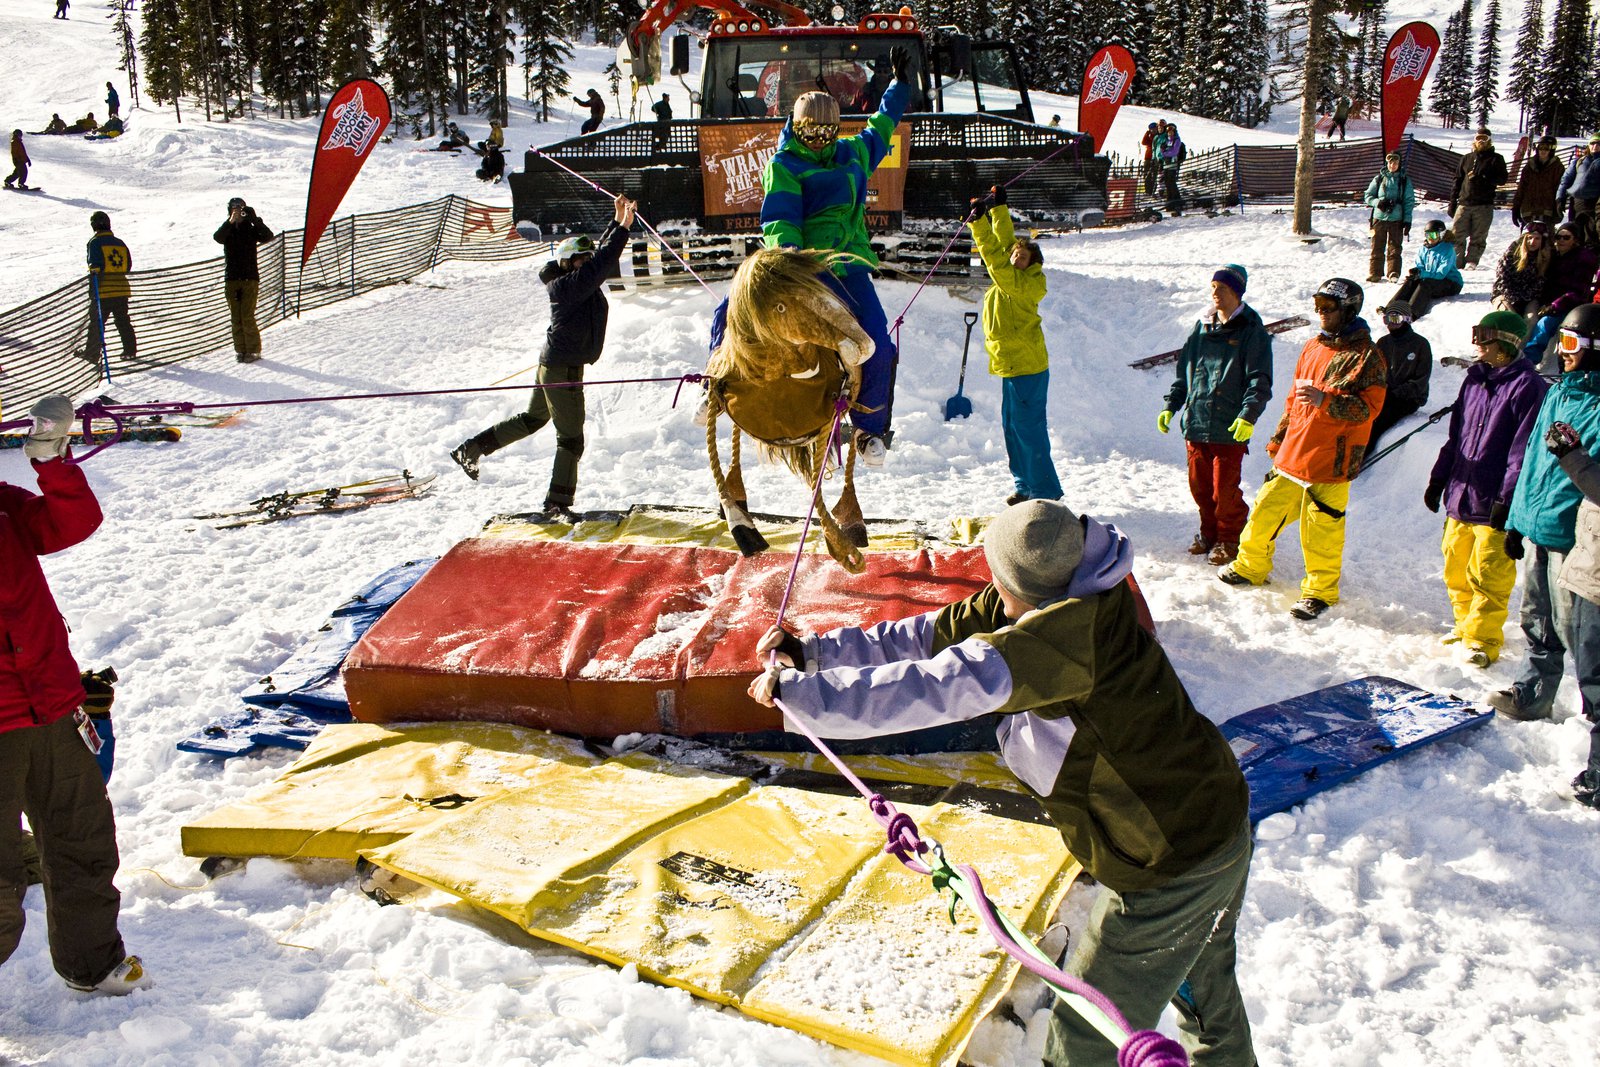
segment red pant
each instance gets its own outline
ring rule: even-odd
[[[1200,443],[1189,441],[1187,445],[1188,470],[1191,493],[1200,510],[1201,536],[1207,541],[1237,544],[1250,512],[1240,489],[1241,467],[1248,445],[1241,443]]]

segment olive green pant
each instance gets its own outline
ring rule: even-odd
[[[113,881],[118,865],[114,818],[102,773],[70,715],[50,724],[0,732],[0,964],[9,958],[19,944],[24,924],[23,898],[28,884],[19,815],[26,813],[41,855],[48,942],[56,971],[68,980],[87,985],[101,981],[126,955],[117,925],[121,897]]]
[[[260,354],[262,350],[261,339],[256,319],[259,282],[254,280],[227,280],[225,293],[230,315],[230,325],[233,345],[237,354]]]
[[[533,434],[551,421],[555,424],[556,448],[551,479],[545,502],[546,506],[570,507],[575,499],[578,462],[584,450],[585,401],[582,384],[585,366],[540,365],[537,380],[542,387],[533,391],[527,411],[502,421],[490,429],[496,449],[502,448]]]
[[[1235,974],[1237,918],[1244,899],[1252,846],[1247,822],[1229,842],[1196,868],[1158,888],[1122,893],[1103,886],[1067,970],[1108,996],[1135,1030],[1154,1029],[1168,1001],[1178,1009],[1181,1039],[1194,1067],[1252,1067],[1256,1064],[1248,1020]],[[1044,1056],[1045,1067],[1117,1067],[1117,1048],[1059,998],[1054,1008]]]

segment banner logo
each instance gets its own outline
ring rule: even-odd
[[[1428,69],[1434,49],[1423,47],[1417,44],[1412,33],[1407,31],[1404,39],[1395,50],[1392,68],[1385,82],[1386,85],[1405,79],[1412,79],[1420,82]]]
[[[1116,66],[1108,50],[1099,65],[1089,70],[1086,79],[1088,86],[1083,102],[1092,103],[1102,100],[1116,102],[1121,100],[1130,75]]]
[[[336,122],[320,150],[327,151],[343,148],[352,149],[359,157],[368,151],[383,127],[384,121],[367,113],[361,90],[358,85],[352,99],[329,111]]]

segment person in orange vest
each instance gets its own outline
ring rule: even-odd
[[[1267,448],[1275,463],[1254,502],[1233,563],[1220,567],[1217,578],[1231,586],[1260,585],[1270,576],[1277,537],[1291,523],[1299,520],[1306,574],[1291,615],[1303,620],[1317,619],[1338,599],[1350,481],[1360,472],[1373,423],[1386,397],[1387,366],[1360,314],[1364,296],[1361,286],[1346,278],[1331,278],[1323,283],[1313,298],[1322,330],[1305,345],[1295,368],[1294,385],[1279,425]]]

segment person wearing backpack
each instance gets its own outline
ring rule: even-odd
[[[1182,215],[1182,198],[1178,183],[1181,164],[1185,163],[1187,151],[1175,125],[1168,123],[1167,128],[1167,138],[1161,150],[1162,162],[1162,176],[1166,211],[1175,217]]]
[[[1400,152],[1391,152],[1386,155],[1384,168],[1375,175],[1366,189],[1364,200],[1371,210],[1371,245],[1368,282],[1382,281],[1386,274],[1389,280],[1399,280],[1403,238],[1409,236],[1416,196],[1413,183],[1404,169]]]

